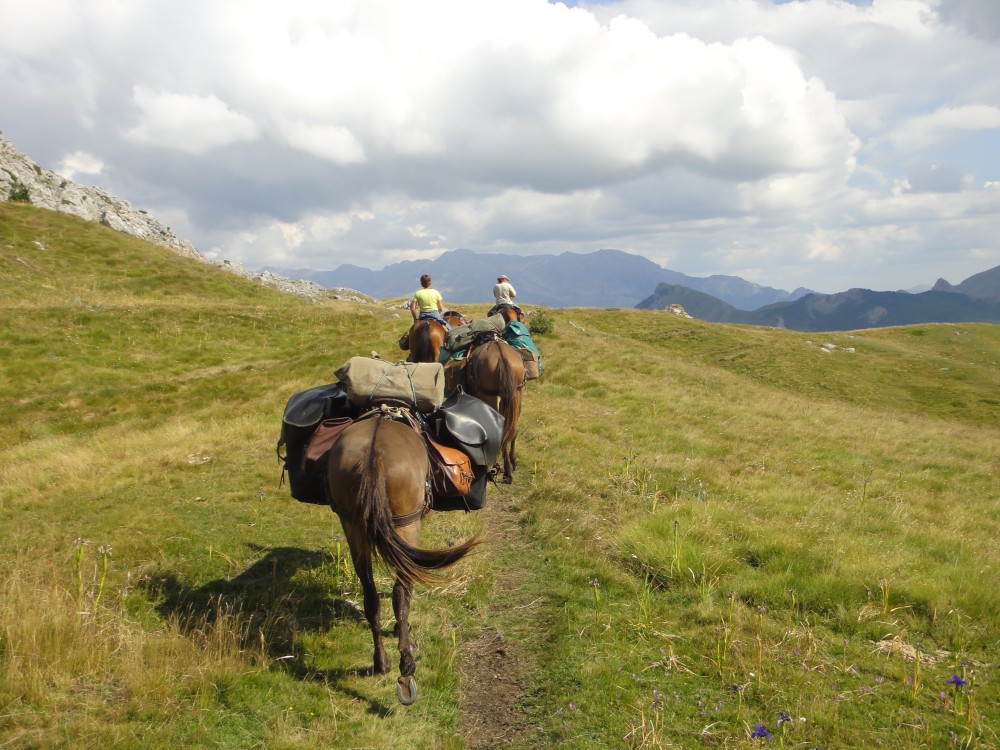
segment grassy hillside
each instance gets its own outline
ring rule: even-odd
[[[346,358],[376,350],[389,357],[406,322],[387,306],[310,301],[276,292],[99,226],[22,205],[0,204],[0,525],[0,747],[556,747],[1000,747],[1000,680],[996,658],[1000,619],[1000,326],[956,323],[819,335],[703,322],[641,310],[551,310],[555,332],[537,338],[547,373],[526,387],[518,472],[512,487],[492,488],[483,512],[432,514],[425,524],[425,544],[443,544],[478,533],[488,540],[450,583],[416,593],[413,609],[421,699],[409,709],[395,703],[395,678],[370,676],[370,639],[359,608],[361,596],[333,513],[290,500],[273,452],[284,401],[294,392],[327,381]]]

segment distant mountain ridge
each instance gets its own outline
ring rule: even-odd
[[[979,283],[973,286],[983,294],[977,297],[949,291],[932,290],[917,294],[902,292],[881,292],[862,289],[854,289],[831,295],[809,294],[794,301],[772,304],[753,311],[742,311],[709,296],[684,287],[661,284],[652,295],[636,306],[642,309],[665,309],[674,304],[680,304],[693,317],[713,322],[739,323],[786,328],[801,331],[837,331],[938,322],[975,322],[1000,323],[1000,283],[993,288]],[[990,277],[1000,280],[1000,266],[986,274],[997,273]]]
[[[502,273],[509,275],[518,293],[517,302],[555,307],[635,307],[658,283],[681,284],[714,296],[738,309],[752,310],[768,304],[797,299],[810,291],[798,288],[792,293],[751,283],[738,277],[718,275],[700,278],[666,269],[642,256],[611,249],[585,253],[525,256],[481,253],[466,249],[446,251],[434,260],[405,261],[389,265],[379,271],[346,264],[329,271],[267,267],[263,269],[285,277],[307,279],[326,287],[344,286],[381,298],[407,296],[418,288],[420,274],[429,273],[448,304],[492,302],[491,290],[497,276]]]
[[[971,276],[956,286],[953,286],[943,279],[938,279],[931,291],[938,291],[964,294],[974,299],[1000,301],[1000,266],[993,268]]]
[[[641,256],[610,249],[583,254],[569,252],[558,255],[523,256],[507,254],[485,254],[463,249],[449,251],[432,261],[404,261],[376,271],[345,263],[331,272],[266,268],[254,274],[228,261],[209,260],[148,213],[95,187],[84,187],[39,166],[18,151],[0,134],[0,201],[21,200],[42,208],[70,213],[170,248],[180,254],[289,292],[315,297],[330,296],[329,289],[354,294],[354,289],[377,298],[407,296],[417,288],[420,274],[430,273],[449,304],[492,302],[491,288],[498,273],[510,274],[518,293],[518,302],[556,307],[634,307],[662,310],[674,304],[701,320],[782,327],[806,331],[844,330],[935,322],[1000,322],[1000,266],[975,274],[955,286],[940,278],[929,291],[914,293],[854,289],[826,296],[800,288],[792,292],[758,285],[734,276],[693,277],[666,269]]]

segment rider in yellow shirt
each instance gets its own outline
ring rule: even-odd
[[[446,330],[450,330],[450,326],[443,317],[444,308],[442,295],[431,287],[431,277],[427,274],[420,276],[421,289],[416,292],[410,302],[409,308],[414,321],[430,318],[436,320],[445,326]]]

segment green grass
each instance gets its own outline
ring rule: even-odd
[[[520,657],[527,727],[515,747],[757,747],[749,733],[762,723],[782,747],[1000,747],[997,650],[1000,627],[1000,326],[949,323],[821,335],[706,323],[645,310],[546,310],[551,331],[536,336],[547,374],[526,386],[516,484],[490,494],[487,512],[432,514],[423,532],[429,546],[491,532],[492,508],[506,507],[517,525],[460,565],[451,585],[417,591],[413,609],[421,700],[405,710],[395,702],[395,678],[370,676],[371,641],[358,608],[361,597],[334,514],[290,500],[273,450],[285,400],[294,392],[332,380],[332,371],[351,356],[376,350],[391,358],[405,323],[388,304],[310,303],[97,226],[28,206],[0,203],[0,528],[0,747],[463,747],[460,648],[483,628],[500,630]],[[955,689],[953,673],[971,684]]]

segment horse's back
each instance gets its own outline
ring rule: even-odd
[[[425,318],[415,321],[410,329],[408,337],[409,360],[415,362],[433,362],[437,361],[441,348],[444,343],[447,331],[444,325],[434,319]]]
[[[378,417],[358,421],[346,429],[331,449],[328,474],[333,508],[339,512],[350,512],[347,506],[365,480],[383,478],[385,491],[394,505],[398,498],[423,497],[425,479],[429,471],[429,464],[425,445],[414,429],[403,423]]]
[[[469,364],[474,366],[476,370],[476,378],[490,389],[500,389],[506,376],[517,386],[524,382],[525,373],[523,360],[518,352],[510,345],[500,340],[495,340],[479,346],[473,350]]]

